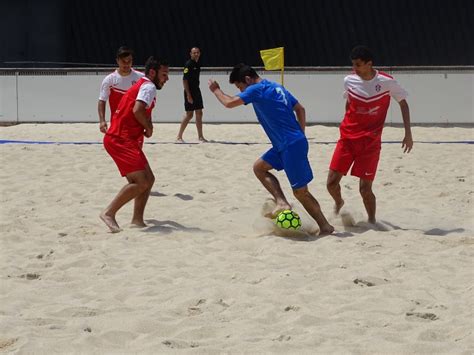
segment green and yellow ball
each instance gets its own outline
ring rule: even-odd
[[[278,215],[276,219],[276,222],[277,226],[283,229],[291,229],[296,230],[300,228],[301,226],[301,220],[299,216],[296,212],[289,210],[282,210]]]

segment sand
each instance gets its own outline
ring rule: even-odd
[[[252,164],[270,146],[259,125],[204,125],[205,135],[215,143],[174,145],[178,124],[158,124],[144,149],[157,178],[145,214],[148,228],[130,228],[131,203],[118,212],[117,221],[125,229],[116,235],[109,232],[98,215],[125,182],[101,144],[0,144],[0,209],[1,282],[0,287],[0,352],[24,354],[106,354],[129,353],[151,354],[176,352],[210,354],[260,353],[431,354],[470,354],[474,352],[473,322],[474,238],[473,180],[474,144],[435,144],[422,142],[474,140],[473,128],[414,127],[415,146],[411,154],[403,154],[399,143],[385,143],[374,188],[378,203],[378,226],[367,225],[365,211],[358,192],[358,181],[348,175],[341,182],[345,204],[342,217],[332,214],[333,203],[325,187],[328,166],[338,134],[337,127],[312,126],[306,131],[310,141],[310,157],[315,177],[310,187],[337,233],[318,239],[316,226],[293,197],[284,174],[277,173],[284,190],[303,220],[302,234],[281,235],[261,213],[269,207],[268,194],[253,175]],[[65,142],[101,142],[101,135],[96,124],[26,124],[0,128],[0,139]],[[404,132],[401,128],[386,127],[383,141],[400,141]],[[187,128],[184,140],[197,143],[194,125]]]

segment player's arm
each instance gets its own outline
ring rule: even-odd
[[[106,103],[109,98],[110,94],[110,88],[111,84],[110,80],[110,75],[106,77],[105,77],[101,84],[98,105],[99,126],[101,133],[106,133],[108,126],[107,128],[107,123],[105,117],[106,107]]]
[[[306,116],[305,109],[300,103],[296,103],[292,110],[294,110],[298,121],[303,133],[305,132],[306,122]]]
[[[399,102],[405,131],[405,135],[403,140],[402,143],[402,149],[404,149],[404,153],[408,153],[412,150],[413,144],[413,140],[411,131],[411,127],[410,116],[409,107],[407,101],[404,99]]]
[[[153,130],[153,126],[151,120],[148,119],[146,111],[146,103],[140,100],[136,100],[135,104],[133,108],[133,113],[136,119],[144,128],[145,132],[145,136],[148,138],[152,136]]]
[[[211,79],[210,79],[208,83],[210,91],[214,93],[214,94],[221,103],[227,108],[233,108],[242,105],[244,105],[244,101],[238,96],[230,96],[226,94],[220,89],[219,84],[215,81]]]
[[[191,104],[193,104],[193,100],[189,86],[189,83],[187,79],[183,79],[183,86],[186,93],[186,97],[187,101]]]
[[[108,126],[107,128],[107,123],[105,119],[106,103],[106,102],[102,100],[98,100],[98,108],[99,122],[100,130],[102,133],[106,133]]]

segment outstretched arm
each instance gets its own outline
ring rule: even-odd
[[[304,134],[305,131],[306,123],[306,117],[305,108],[299,103],[297,103],[293,108],[294,112],[295,111],[297,119],[301,128]]]
[[[402,142],[402,149],[404,149],[404,153],[408,153],[412,150],[413,144],[413,142],[411,130],[410,115],[409,108],[408,104],[406,100],[403,100],[399,102],[399,103],[403,120],[404,127],[405,131],[405,135],[404,138]]]
[[[217,98],[225,107],[230,108],[236,107],[242,105],[244,105],[244,101],[239,97],[237,96],[230,96],[226,94],[220,89],[219,84],[215,81],[211,79],[210,79],[208,83],[210,91],[214,93]]]

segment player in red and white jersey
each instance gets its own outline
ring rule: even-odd
[[[121,100],[103,140],[104,147],[115,162],[122,176],[126,176],[128,183],[119,192],[106,209],[99,216],[113,233],[121,230],[115,218],[116,214],[121,207],[134,198],[134,209],[131,224],[142,227],[146,226],[143,217],[145,207],[155,179],[146,157],[142,150],[142,144],[144,137],[150,138],[153,133],[153,126],[151,118],[151,112],[154,106],[157,89],[161,89],[168,80],[169,68],[165,61],[149,57],[145,65],[145,77],[140,78],[125,94]]]
[[[98,111],[100,127],[100,131],[104,134],[107,130],[107,123],[105,118],[106,106],[106,102],[109,101],[111,119],[122,97],[129,88],[137,82],[140,78],[145,75],[141,72],[137,71],[132,68],[133,60],[133,52],[129,47],[122,46],[117,50],[116,60],[118,67],[114,72],[106,76],[102,82],[100,90],[98,105]]]
[[[372,184],[375,177],[381,149],[381,136],[390,102],[392,97],[399,103],[402,115],[405,131],[405,135],[402,142],[402,148],[407,154],[411,151],[413,144],[411,129],[409,108],[406,99],[407,93],[392,76],[377,70],[373,69],[373,54],[366,46],[356,46],[351,53],[351,57],[354,73],[345,77],[344,82],[344,97],[346,101],[346,110],[344,118],[340,126],[340,136],[332,157],[327,182],[327,188],[335,202],[335,212],[338,213],[344,204],[341,194],[340,182],[343,176],[351,169],[351,175],[359,177],[360,181],[359,188],[368,216],[368,220],[371,224],[376,222],[376,199],[372,189]]]

